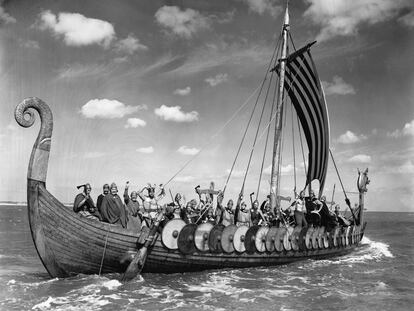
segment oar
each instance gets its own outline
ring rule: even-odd
[[[151,244],[156,240],[157,236],[157,231],[165,212],[164,208],[157,216],[153,224],[150,229],[149,234],[144,244],[138,251],[126,270],[121,280],[122,282],[126,282],[131,280],[140,274],[145,264],[148,253],[148,249]]]

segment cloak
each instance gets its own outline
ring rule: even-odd
[[[102,199],[101,210],[102,217],[103,221],[113,224],[120,222],[122,227],[126,228],[127,224],[127,214],[124,206],[120,197],[116,194],[117,195],[108,194]]]

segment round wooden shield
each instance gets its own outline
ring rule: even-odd
[[[210,232],[214,225],[210,223],[203,223],[198,226],[195,232],[194,236],[194,240],[196,248],[200,251],[203,252],[209,251],[209,244],[208,246],[209,236]]]
[[[182,229],[186,224],[183,220],[179,219],[172,219],[165,225],[162,231],[161,237],[163,245],[169,249],[173,250],[178,249],[178,236],[180,232]]]
[[[223,251],[221,245],[221,239],[222,233],[225,227],[225,226],[221,224],[216,224],[211,230],[209,236],[208,244],[209,246],[210,252],[215,253],[222,253]]]
[[[230,225],[225,227],[222,233],[221,240],[221,246],[224,252],[229,253],[235,252],[234,251],[234,246],[233,244],[234,234],[238,228],[236,225]]]
[[[285,229],[287,229],[283,237],[283,246],[286,251],[290,251],[292,248],[291,241],[291,237],[294,230],[294,228],[290,226],[289,226]]]
[[[275,241],[275,248],[278,252],[282,252],[284,250],[283,243],[283,238],[286,232],[287,231],[285,227],[279,227],[277,231]]]
[[[196,250],[194,242],[194,235],[197,228],[197,224],[186,224],[182,229],[179,234],[178,239],[178,249],[184,254],[191,254],[195,252]]]
[[[299,249],[299,240],[300,232],[302,231],[302,227],[298,226],[296,227],[295,227],[291,235],[291,239],[290,240],[292,248],[294,251],[298,251]]]
[[[234,234],[233,243],[234,248],[237,252],[242,253],[246,250],[244,242],[245,240],[246,232],[248,231],[249,227],[245,226],[241,226],[240,225]]]
[[[328,232],[324,232],[322,236],[323,246],[323,248],[328,248],[330,247],[329,234]]]
[[[273,252],[275,249],[275,241],[277,230],[279,228],[275,227],[270,227],[268,232],[266,236],[266,240],[265,245],[268,252]]]
[[[311,250],[312,248],[312,236],[315,230],[313,227],[308,227],[305,237],[305,245],[308,250]]]
[[[255,240],[256,234],[257,232],[260,228],[260,226],[256,225],[255,226],[249,227],[248,231],[246,232],[245,241],[244,240],[246,251],[248,254],[252,254],[256,251]]]
[[[347,230],[346,228],[342,228],[340,232],[341,240],[341,246],[345,246],[344,247],[347,245],[346,242],[346,230]]]
[[[348,245],[351,245],[352,243],[352,235],[354,230],[354,226],[350,226],[348,231],[347,232]]]
[[[323,237],[325,233],[325,227],[323,226],[321,226],[318,231],[318,235],[317,240],[319,249],[323,249],[324,247],[323,241]]]
[[[340,229],[341,228],[337,227],[333,230],[333,239],[332,237],[334,247],[339,247],[340,245]]]
[[[298,239],[298,242],[299,250],[303,251],[306,250],[305,239],[308,227],[302,227],[298,226],[297,228],[301,228]]]
[[[255,236],[255,246],[257,251],[261,253],[266,251],[266,237],[270,227],[262,226],[257,232]]]
[[[352,227],[350,226],[349,225],[346,229],[344,234],[345,238],[345,245],[348,246],[350,245],[349,237],[350,235],[351,230],[352,232]]]
[[[312,234],[311,238],[312,248],[314,249],[318,249],[319,245],[318,247],[318,236],[320,228],[321,227],[315,227],[315,228]]]

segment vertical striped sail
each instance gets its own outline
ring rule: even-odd
[[[285,80],[284,87],[287,92],[296,111],[305,135],[309,151],[308,158],[308,167],[306,185],[310,184],[315,179],[319,181],[319,195],[323,194],[322,193],[326,177],[329,153],[329,121],[326,103],[324,93],[310,51],[310,47],[314,42],[302,48],[289,56],[286,60]],[[273,68],[279,72],[279,65]]]

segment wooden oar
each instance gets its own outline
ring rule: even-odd
[[[145,264],[148,253],[148,249],[150,245],[154,242],[157,236],[157,231],[165,212],[164,208],[157,216],[153,224],[150,229],[149,234],[144,244],[138,251],[126,270],[121,280],[122,282],[126,282],[131,280],[140,274]]]

